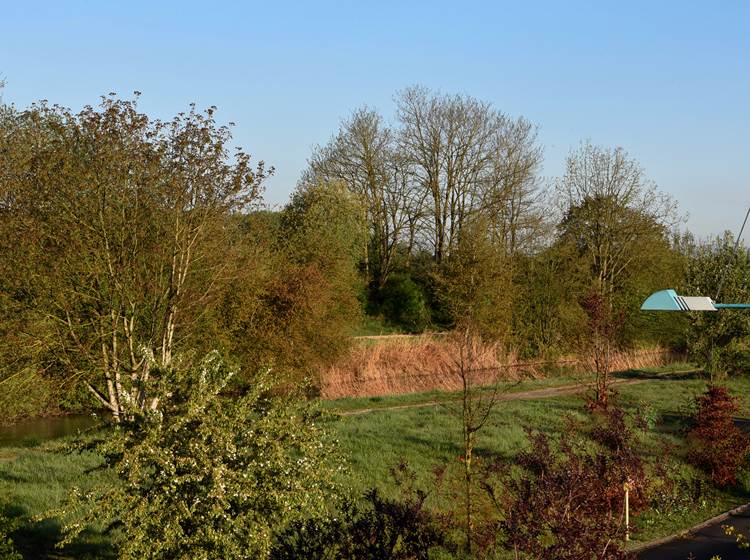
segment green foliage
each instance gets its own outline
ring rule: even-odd
[[[431,554],[449,542],[435,515],[426,506],[427,493],[413,487],[413,474],[403,462],[392,470],[402,494],[396,498],[385,497],[378,489],[368,490],[360,501],[346,500],[338,512],[325,518],[318,519],[310,518],[295,524],[279,535],[271,556],[275,560],[294,560],[302,558],[313,560],[425,560],[432,558]],[[403,483],[408,478],[408,485]]]
[[[699,244],[692,244],[687,247],[688,262],[684,289],[685,293],[715,297],[723,277],[724,281],[719,298],[721,302],[750,302],[750,252],[742,246],[735,255],[732,234],[727,231],[724,236]],[[694,359],[703,365],[710,368],[712,373],[737,373],[747,371],[750,366],[750,315],[745,311],[724,310],[719,313],[690,313],[690,328],[688,334],[688,347]]]
[[[104,456],[106,468],[112,469],[121,483],[88,491],[74,490],[61,509],[50,514],[62,517],[67,543],[88,524],[105,521],[121,528],[122,538],[116,543],[120,559],[152,558],[173,559],[265,558],[269,553],[273,535],[292,521],[324,513],[331,486],[331,444],[319,422],[318,413],[290,395],[278,394],[271,381],[271,371],[261,371],[244,396],[228,399],[221,396],[233,374],[214,352],[192,368],[154,371],[158,377],[156,394],[162,395],[158,410],[133,409],[129,419],[105,434],[95,449]]]
[[[366,236],[366,225],[363,219],[364,212],[361,201],[347,190],[344,184],[339,182],[332,182],[300,187],[293,195],[291,200],[282,213],[281,222],[282,231],[291,238],[289,246],[293,256],[300,262],[315,262],[327,271],[334,272],[343,267],[343,272],[351,274],[351,264],[358,264],[362,256],[362,249]]]
[[[16,523],[13,523],[4,513],[0,508],[0,560],[21,560],[23,558],[16,548],[13,541],[9,535],[16,527]]]
[[[259,196],[266,173],[262,164],[251,166],[249,155],[239,150],[230,150],[231,130],[215,121],[215,107],[199,113],[194,106],[165,123],[138,112],[137,100],[122,100],[113,95],[103,98],[99,107],[85,106],[79,113],[42,102],[17,115],[0,136],[0,257],[0,273],[16,270],[0,286],[0,306],[8,299],[17,309],[9,317],[23,327],[24,339],[35,354],[23,357],[38,369],[58,374],[60,384],[86,382],[98,401],[118,418],[121,401],[139,401],[143,407],[151,397],[143,393],[148,353],[166,368],[175,352],[200,345],[196,326],[205,310],[213,305],[235,271],[229,223],[234,212],[250,209]]]
[[[585,142],[570,154],[566,163],[566,172],[557,185],[563,217],[557,226],[557,238],[555,242],[577,261],[573,277],[560,278],[567,285],[578,285],[577,298],[596,290],[607,302],[610,307],[623,313],[623,327],[619,330],[616,342],[620,345],[632,346],[639,342],[660,342],[677,346],[681,340],[678,323],[675,330],[670,322],[636,313],[640,303],[653,291],[678,284],[682,277],[682,262],[670,238],[671,228],[679,222],[674,201],[647,179],[641,166],[621,148],[610,149]]]
[[[508,334],[508,329],[514,297],[511,289],[512,273],[509,261],[505,256],[502,247],[492,241],[487,232],[487,225],[484,220],[478,219],[464,225],[456,248],[444,262],[437,276],[437,291],[442,305],[450,315],[455,326],[461,327],[470,326],[484,335],[498,337]]]
[[[346,346],[347,335],[361,319],[360,284],[358,268],[366,235],[366,229],[360,199],[349,193],[341,183],[322,183],[297,189],[288,206],[281,212],[275,243],[275,254],[278,261],[269,284],[262,294],[265,310],[258,325],[261,330],[279,327],[278,340],[273,342],[282,358],[292,359],[294,367],[308,371],[318,365],[331,362]]]
[[[586,317],[577,300],[584,291],[585,282],[582,278],[581,265],[574,250],[569,245],[558,243],[534,255],[528,255],[518,259],[515,272],[513,289],[517,296],[513,306],[513,326],[514,342],[521,348],[524,355],[537,356],[552,356],[565,353],[580,345],[579,338],[585,327]]]
[[[0,379],[0,410],[4,411],[0,420],[0,425],[21,418],[40,414],[49,408],[58,392],[49,378],[44,377],[34,369],[21,369]]]
[[[430,316],[425,297],[420,286],[413,281],[407,274],[391,274],[379,294],[381,299],[380,310],[389,322],[400,327],[409,332],[422,332],[429,323]]]

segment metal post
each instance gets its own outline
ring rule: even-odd
[[[629,516],[629,492],[630,486],[629,482],[625,482],[624,486],[625,498],[625,540],[627,543],[630,539]]]

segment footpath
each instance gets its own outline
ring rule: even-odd
[[[542,399],[582,393],[591,386],[587,384],[576,384],[547,388],[537,389],[524,391],[499,393],[495,398],[499,401],[526,400]],[[342,416],[360,415],[380,411],[387,411],[434,406],[456,402],[460,402],[462,398],[458,397],[454,399],[434,400],[429,401],[397,405],[357,409],[353,410],[339,411],[336,413]],[[617,387],[638,384],[654,380],[654,378],[641,378],[637,379],[615,380],[610,384]]]
[[[750,560],[750,550],[740,548],[734,538],[726,535],[723,526],[732,526],[743,535],[749,535],[750,527],[750,503],[697,525],[680,536],[664,538],[632,549],[638,560],[710,560],[718,556],[722,560]]]
[[[750,549],[740,549],[734,538],[726,535],[723,526],[731,525],[739,532],[750,537],[750,503],[701,523],[684,532],[635,547],[631,551],[638,560],[711,560],[718,557],[722,560],[750,560]],[[581,393],[589,387],[585,383],[548,388],[499,394],[497,398],[504,401],[540,399]],[[461,400],[449,399],[380,407],[366,408],[337,412],[342,416],[358,415],[381,411],[397,410],[441,405]],[[620,386],[632,385],[654,380],[654,377],[613,381],[613,385]]]

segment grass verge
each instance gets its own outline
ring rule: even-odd
[[[323,401],[323,407],[333,412],[353,412],[365,410],[375,410],[406,406],[445,402],[459,399],[462,391],[449,391],[433,390],[423,392],[398,395],[349,398],[345,398]],[[500,393],[513,393],[586,384],[592,382],[594,378],[592,373],[582,373],[536,378],[521,379],[517,381],[505,382],[486,387],[484,391],[492,391],[494,386]],[[616,380],[645,379],[655,376],[664,376],[680,372],[692,372],[696,370],[694,365],[682,362],[666,366],[618,372],[613,375]]]

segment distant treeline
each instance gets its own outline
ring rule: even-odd
[[[146,386],[159,382],[154,372],[215,349],[246,373],[268,366],[293,384],[308,376],[315,392],[315,372],[338,358],[366,313],[406,332],[449,329],[469,323],[522,356],[552,356],[581,349],[591,320],[582,302],[593,293],[605,301],[608,315],[618,318],[617,341],[622,348],[655,343],[692,351],[702,361],[714,350],[714,363],[731,370],[744,355],[749,321],[740,312],[711,317],[637,313],[640,302],[653,290],[674,287],[685,292],[712,295],[726,270],[723,299],[747,300],[750,260],[744,248],[735,257],[730,236],[701,243],[681,229],[676,203],[649,181],[644,170],[624,150],[583,143],[570,153],[563,176],[550,183],[539,176],[543,153],[534,125],[470,97],[438,95],[419,87],[398,93],[397,112],[392,122],[366,107],[353,113],[326,145],[316,148],[289,203],[278,213],[262,205],[263,182],[271,171],[231,145],[231,129],[215,122],[215,109],[187,111],[164,123],[139,112],[136,103],[109,96],[77,113],[41,102],[24,109],[0,105],[0,412],[5,419],[51,409],[102,406],[117,414],[126,403],[148,408]]]
[[[686,230],[675,201],[649,180],[644,169],[621,148],[607,148],[584,142],[569,153],[562,176],[550,181],[539,176],[543,153],[533,124],[522,118],[509,117],[487,103],[466,96],[436,94],[418,86],[397,93],[395,117],[388,119],[366,106],[345,119],[328,143],[315,149],[297,190],[307,192],[340,182],[362,205],[363,219],[367,224],[366,245],[360,249],[360,270],[366,287],[363,298],[367,312],[411,332],[451,328],[468,314],[523,356],[551,355],[579,350],[585,346],[590,319],[581,303],[593,292],[604,298],[612,318],[618,317],[617,340],[624,347],[657,343],[680,349],[690,348],[699,360],[705,361],[705,341],[698,343],[692,322],[702,326],[708,317],[637,313],[641,302],[654,290],[672,287],[691,293],[714,296],[723,273],[731,275],[722,294],[724,298],[746,300],[749,277],[747,251],[731,252],[731,235],[699,242]],[[742,345],[744,316],[737,314],[722,319],[735,325],[722,339]]]

